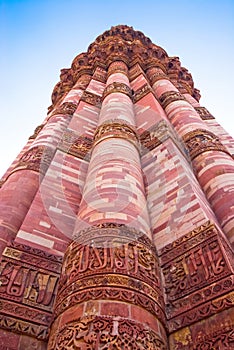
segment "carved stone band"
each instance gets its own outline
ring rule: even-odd
[[[42,173],[43,174],[45,173],[52,159],[54,153],[52,149],[45,146],[35,146],[24,153],[12,171],[13,172],[17,171],[18,170],[31,170]]]
[[[154,315],[163,323],[165,323],[165,316],[163,310],[164,301],[162,295],[160,277],[159,265],[156,251],[149,239],[144,235],[135,240],[136,233],[134,229],[128,229],[124,226],[111,224],[102,224],[103,227],[93,227],[88,230],[82,231],[85,241],[85,235],[91,234],[93,243],[86,245],[73,241],[68,247],[65,255],[56,303],[55,311],[56,315],[60,314],[66,309],[83,302],[94,299],[99,300],[114,300],[139,305]],[[125,238],[125,243],[121,242],[119,231]],[[102,244],[96,242],[101,236]]]
[[[214,224],[208,222],[185,235],[161,250],[160,255],[161,266],[165,282],[166,308],[166,313],[168,321],[168,327],[171,332],[189,325],[198,321],[204,317],[204,309],[207,317],[219,311],[226,309],[232,306],[234,300],[230,293],[233,291],[234,279],[231,266],[227,258],[233,255],[230,247],[224,239],[220,239],[219,231]]]
[[[185,143],[189,152],[191,160],[192,160],[202,153],[205,152],[214,150],[215,151],[219,151],[224,152],[230,155],[231,156],[227,149],[222,144],[217,136],[207,130],[199,129],[192,131],[183,136],[183,140]]]
[[[87,137],[88,136],[80,136],[76,135],[73,131],[66,131],[63,135],[63,137],[58,147],[58,149],[59,149],[68,154],[70,154],[78,158],[85,159],[89,160],[92,147],[93,141],[92,139]]]
[[[86,316],[62,326],[60,329],[52,330],[52,334],[48,346],[48,350],[73,349],[156,349],[164,350],[168,349],[167,345],[161,336],[147,326],[138,323],[129,319],[118,318],[118,320],[112,317],[98,316]]]
[[[164,109],[171,103],[175,101],[181,100],[185,100],[185,98],[181,93],[174,91],[169,91],[164,93],[159,97],[159,101],[161,105]]]
[[[67,115],[72,115],[75,111],[77,107],[77,104],[70,102],[66,102],[64,103],[60,106],[53,110],[53,111],[50,117],[54,115],[62,114]]]
[[[100,108],[101,104],[101,98],[100,96],[93,93],[90,93],[92,92],[85,90],[87,91],[84,91],[81,97],[80,101],[83,101],[87,103],[97,107]]]
[[[95,145],[106,139],[111,138],[120,138],[125,139],[130,142],[139,150],[138,137],[136,131],[135,131],[133,126],[131,126],[125,122],[125,123],[120,120],[115,120],[113,121],[109,121],[100,125],[97,129],[94,136],[94,145]]]
[[[215,119],[211,113],[204,107],[195,107],[193,108],[197,111],[201,118],[202,119],[204,120]]]
[[[122,93],[126,95],[130,98],[132,98],[132,92],[131,88],[127,85],[123,83],[118,82],[114,82],[108,85],[107,85],[103,93],[102,99],[104,100],[106,96],[107,96],[112,93]]]
[[[153,93],[153,92],[150,86],[147,83],[140,88],[134,92],[133,99],[133,103],[135,103],[145,96],[149,93]]]
[[[169,80],[169,77],[164,73],[160,72],[156,72],[151,75],[149,75],[149,79],[151,83],[152,86],[156,81],[164,79]]]

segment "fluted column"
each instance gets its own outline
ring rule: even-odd
[[[167,349],[167,343],[165,329],[165,319],[158,261],[155,248],[151,242],[151,233],[142,177],[138,145],[138,138],[135,128],[135,121],[131,97],[131,91],[128,78],[128,70],[125,63],[117,61],[109,65],[107,84],[103,94],[103,100],[97,129],[95,134],[93,149],[74,234],[74,239],[66,251],[55,309],[55,320],[52,327],[48,349],[83,348],[89,346],[94,349],[100,349],[105,347],[150,349],[156,345],[162,349]]]
[[[154,80],[153,88],[157,98],[166,112],[169,120],[174,127],[178,134],[183,140],[187,147],[193,164],[194,171],[202,188],[206,195],[209,202],[230,242],[234,244],[234,199],[233,195],[234,179],[234,161],[226,148],[222,144],[216,135],[209,131],[208,125],[201,119],[198,110],[199,106],[195,104],[194,99],[191,97],[188,102],[185,98],[169,80],[160,68],[155,67],[148,70],[149,79],[152,74],[157,74],[159,78]]]
[[[44,124],[40,125],[35,131],[34,135],[30,137],[33,141],[11,171],[2,186],[0,193],[0,251],[2,252],[8,243],[14,239],[24,220],[48,168],[52,160],[58,144],[69,123],[76,108],[83,91],[80,85],[82,79],[82,75],[65,100],[59,105],[54,108],[50,113]],[[70,98],[68,97],[75,96],[75,100]]]

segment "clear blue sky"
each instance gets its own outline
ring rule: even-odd
[[[114,25],[121,24],[127,24],[143,32],[156,44],[164,48],[170,56],[179,56],[183,66],[187,68],[192,74],[196,87],[200,89],[202,95],[201,104],[207,108],[230,134],[234,136],[233,106],[234,60],[234,0],[228,0],[164,1],[151,0],[120,0],[116,1],[94,0],[47,0],[31,0],[6,1],[0,0],[0,48],[1,52],[0,59],[1,82],[0,89],[1,110],[0,155],[0,176],[2,175],[26,142],[28,137],[32,134],[36,126],[42,123],[47,113],[47,107],[51,104],[50,97],[54,86],[59,79],[60,69],[70,67],[73,58],[81,52],[86,51],[89,44],[100,34]]]

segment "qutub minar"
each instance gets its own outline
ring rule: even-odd
[[[142,33],[124,25],[119,25],[103,33],[88,48],[87,52],[77,55],[69,69],[62,69],[60,82],[55,86],[47,118],[37,127],[24,148],[1,180],[0,244],[2,257],[0,281],[0,350],[67,350],[172,349],[183,350],[188,349],[213,350],[234,349],[233,277],[234,209],[234,141],[217,122],[207,109],[199,104],[199,91],[195,89],[191,75],[181,64],[178,57],[169,57],[164,49],[154,44]]]

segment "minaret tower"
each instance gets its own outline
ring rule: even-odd
[[[181,65],[178,57],[171,57],[142,33],[124,25],[119,25],[103,33],[89,46],[87,51],[74,58],[70,69],[62,69],[59,83],[55,86],[47,117],[36,129],[19,155],[2,178],[0,194],[0,249],[1,253],[0,280],[0,350],[143,349],[162,350],[234,349],[233,277],[234,215],[234,141],[217,122],[207,109],[199,104],[200,93],[194,86],[191,74]]]

